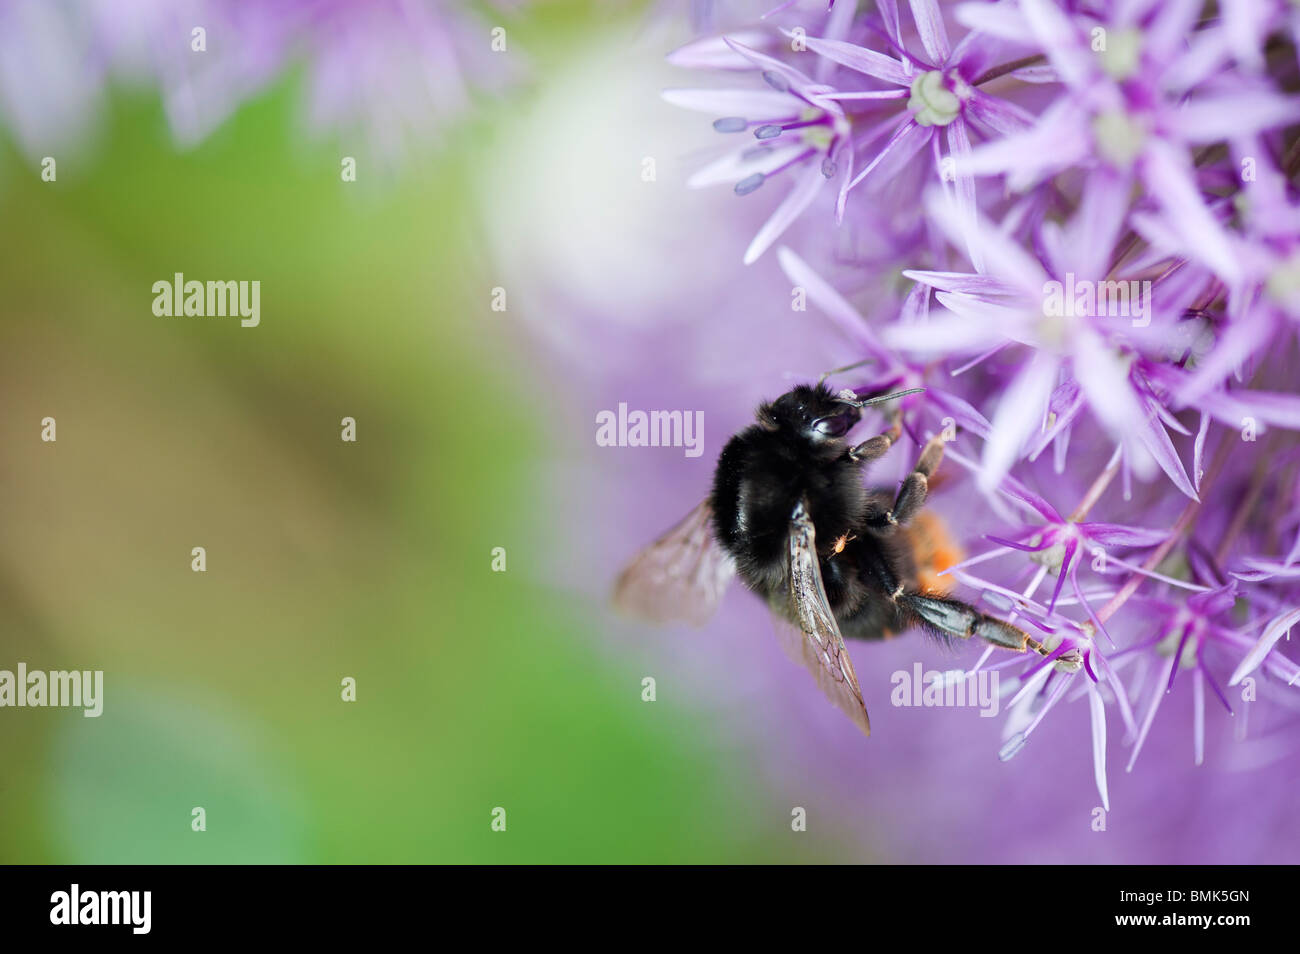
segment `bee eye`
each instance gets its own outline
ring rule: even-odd
[[[831,437],[841,437],[849,430],[851,423],[848,415],[839,414],[833,416],[822,418],[813,422],[814,430],[820,434]]]

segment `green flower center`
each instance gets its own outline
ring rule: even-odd
[[[821,152],[826,152],[829,148],[835,134],[833,129],[827,125],[816,125],[804,128],[802,138],[806,143]],[[823,110],[813,107],[807,107],[801,111],[799,119],[806,122],[822,118],[825,114]]]
[[[1296,252],[1272,272],[1266,283],[1266,290],[1269,296],[1281,304],[1293,306],[1300,301],[1300,252]]]
[[[907,106],[915,115],[916,122],[923,126],[946,126],[955,120],[959,114],[961,105],[959,97],[946,86],[942,71],[928,71],[917,76],[911,87],[911,94]]]
[[[1101,65],[1107,74],[1117,80],[1123,80],[1132,76],[1136,73],[1140,62],[1141,34],[1135,27],[1111,32],[1105,45],[1100,51]]]
[[[1117,167],[1128,167],[1142,150],[1146,136],[1146,130],[1142,125],[1123,111],[1111,111],[1097,116],[1093,121],[1092,128],[1098,150],[1102,155]]]

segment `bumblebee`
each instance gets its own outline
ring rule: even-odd
[[[615,584],[615,605],[655,621],[702,623],[712,615],[729,581],[736,575],[791,627],[778,627],[789,655],[808,667],[825,693],[868,735],[871,724],[844,639],[879,640],[915,627],[945,640],[979,638],[1004,649],[1050,655],[1050,650],[1026,632],[949,595],[937,574],[960,559],[937,517],[921,511],[945,448],[940,436],[930,439],[898,491],[866,487],[866,467],[886,454],[901,436],[901,414],[895,406],[886,431],[854,445],[846,438],[866,407],[891,402],[923,388],[864,398],[850,390],[834,392],[822,382],[799,386],[757,408],[755,422],[729,439],[718,460],[710,496],[633,560]],[[1058,668],[1075,672],[1083,661],[1073,650],[1056,658]]]

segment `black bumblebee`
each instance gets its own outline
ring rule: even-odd
[[[654,620],[703,623],[712,613],[732,576],[738,574],[747,587],[766,599],[774,614],[798,628],[785,634],[787,651],[811,670],[825,693],[869,735],[869,719],[843,638],[880,639],[916,626],[944,639],[978,637],[1000,647],[1049,655],[1049,649],[1020,629],[948,596],[936,574],[958,560],[937,518],[921,511],[944,448],[940,436],[930,440],[898,492],[864,487],[863,468],[884,455],[901,435],[901,413],[895,408],[888,430],[859,444],[849,444],[845,435],[859,422],[862,409],[924,390],[914,389],[863,399],[851,390],[832,392],[822,379],[815,385],[800,385],[756,410],[756,423],[730,438],[719,457],[711,495],[676,526],[640,553],[618,579],[614,601],[622,607]],[[1057,658],[1058,667],[1073,672],[1082,662],[1074,651]]]

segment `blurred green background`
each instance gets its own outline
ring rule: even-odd
[[[191,152],[173,147],[155,96],[117,91],[95,145],[59,159],[57,183],[41,182],[39,165],[7,143],[0,152],[0,287],[3,293],[0,597],[4,626],[0,668],[105,670],[105,714],[90,720],[75,709],[0,710],[0,862],[390,862],[815,860],[838,854],[822,834],[771,838],[789,827],[789,809],[755,798],[752,765],[711,738],[684,700],[640,701],[642,673],[603,650],[596,616],[535,582],[555,546],[538,472],[551,392],[512,316],[489,309],[490,279],[468,186],[485,153],[564,54],[596,25],[590,4],[558,4],[519,29],[551,32],[529,91],[461,120],[433,151],[397,171],[341,183],[338,145],[295,134],[298,78],[288,75]],[[150,285],[179,271],[192,278],[261,280],[261,327],[242,329],[235,319],[155,318]],[[57,418],[57,443],[40,441],[42,417]],[[342,417],[357,419],[357,443],[340,441]],[[207,572],[190,570],[193,546],[207,548]],[[358,701],[340,701],[340,680],[356,678]],[[507,548],[507,572],[492,572],[492,547]],[[206,809],[207,832],[191,831],[192,807]],[[495,806],[508,811],[504,834],[489,827]]]

